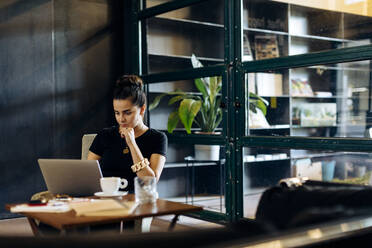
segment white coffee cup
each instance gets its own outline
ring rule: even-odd
[[[102,190],[104,194],[115,194],[120,189],[118,188],[122,189],[126,188],[128,184],[128,182],[126,179],[118,177],[102,177],[100,180],[100,185]]]

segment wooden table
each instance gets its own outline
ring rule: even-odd
[[[76,216],[73,210],[63,213],[54,213],[28,212],[20,213],[27,217],[35,236],[39,235],[37,226],[35,220],[37,220],[43,223],[51,226],[61,231],[61,234],[65,234],[67,230],[73,230],[80,227],[88,227],[94,225],[113,223],[120,223],[121,221],[140,220],[147,217],[152,217],[166,215],[175,215],[170,224],[169,230],[172,230],[176,223],[180,215],[203,210],[201,206],[196,206],[160,199],[159,198],[155,204],[150,204],[152,203],[138,205],[131,215],[125,216],[94,217]],[[130,194],[123,197],[122,201],[130,200],[134,200],[134,195]],[[15,204],[9,204],[5,207],[9,210]]]

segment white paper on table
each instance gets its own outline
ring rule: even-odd
[[[131,214],[137,206],[136,201],[127,201],[123,202],[112,199],[108,199],[104,200],[94,200],[87,202],[70,203],[70,207],[76,212],[76,216],[125,216]]]
[[[49,204],[42,206],[31,206],[27,204],[21,204],[11,207],[10,211],[13,213],[30,212],[38,212],[55,213],[59,213],[71,211],[69,205],[65,203],[60,203],[62,204]]]

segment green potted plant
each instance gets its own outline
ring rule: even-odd
[[[181,121],[187,133],[190,134],[192,125],[194,122],[201,130],[201,132],[208,133],[213,133],[220,123],[222,119],[222,111],[220,107],[221,99],[219,94],[221,89],[222,81],[221,76],[214,76],[216,77],[200,78],[194,79],[195,86],[201,94],[188,93],[180,91],[168,92],[157,96],[149,106],[150,111],[157,107],[163,97],[167,95],[172,96],[167,104],[171,105],[179,103],[178,108],[171,113],[168,118],[167,129],[169,133],[173,132],[180,120]],[[192,54],[191,60],[194,68],[201,67],[203,66],[197,58]]]
[[[222,80],[221,76],[213,76],[215,77],[198,78],[194,80],[195,85],[199,92],[199,94],[183,92],[178,90],[161,94],[157,96],[149,106],[149,110],[156,108],[164,96],[171,96],[167,105],[179,105],[173,112],[169,114],[167,126],[168,133],[172,133],[177,126],[180,120],[188,134],[190,134],[192,125],[194,122],[200,129],[199,133],[216,134],[215,130],[219,125],[222,120],[222,111],[220,107],[221,99],[220,93],[222,85]],[[260,97],[250,92],[250,100],[249,109],[256,113],[258,108],[266,115],[266,109],[267,101]],[[203,67],[202,63],[192,53],[191,61],[194,68],[198,68]],[[196,149],[206,147],[201,145],[196,145]]]

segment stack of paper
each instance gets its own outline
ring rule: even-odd
[[[87,202],[82,202],[70,203],[70,207],[76,212],[76,216],[125,216],[131,214],[137,205],[134,201],[122,201],[111,199],[107,199],[103,200],[94,200]]]
[[[23,213],[30,212],[38,212],[55,213],[59,213],[66,212],[70,211],[70,208],[68,204],[62,202],[58,204],[54,203],[49,203],[46,205],[38,206],[34,206],[26,204],[20,204],[12,207],[10,210],[13,213],[18,213],[25,212]]]

